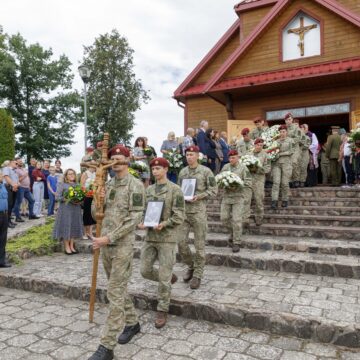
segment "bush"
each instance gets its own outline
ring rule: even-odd
[[[6,160],[14,159],[15,155],[15,137],[14,126],[12,118],[5,109],[0,109],[0,165]]]

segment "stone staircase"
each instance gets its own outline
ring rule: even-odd
[[[206,247],[206,269],[200,290],[192,290],[180,280],[172,289],[171,312],[176,315],[265,331],[280,335],[286,335],[353,348],[360,348],[360,234],[359,220],[360,190],[325,188],[292,190],[289,209],[272,210],[267,206],[264,224],[258,228],[252,221],[249,231],[242,239],[240,253],[234,254],[228,246],[228,235],[219,221],[220,197],[210,201],[208,206],[209,228]],[[4,269],[0,273],[0,286],[12,287],[25,290],[50,293],[59,296],[88,301],[92,258],[90,241],[77,241],[81,255],[67,257],[59,253],[52,257],[32,258],[19,268]],[[143,279],[139,273],[139,256],[145,232],[139,231],[136,237],[134,256],[134,272],[129,289],[138,308],[156,310],[157,284]],[[106,281],[100,265],[97,298],[99,302],[106,302]],[[185,268],[178,255],[175,271],[180,277]],[[266,204],[271,201],[267,192]],[[192,233],[189,242],[193,241]]]

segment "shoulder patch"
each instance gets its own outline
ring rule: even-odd
[[[111,189],[109,196],[109,200],[114,200],[115,199],[116,191],[115,189]]]
[[[176,198],[175,206],[178,208],[184,208],[184,199],[182,195],[177,195]]]
[[[132,196],[132,205],[135,206],[143,206],[143,195],[140,193],[133,193]]]
[[[209,185],[213,187],[214,186],[216,186],[216,181],[214,176],[210,176],[209,179]]]

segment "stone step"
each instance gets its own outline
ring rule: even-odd
[[[360,348],[360,280],[278,272],[244,269],[235,269],[222,266],[214,266],[208,265],[205,269],[201,287],[197,290],[191,290],[188,285],[179,280],[172,288],[170,311],[173,314],[193,319],[222,323],[235,326],[267,331],[274,334],[292,336],[354,348]],[[84,254],[69,256],[57,254],[48,256],[26,260],[21,266],[4,269],[0,272],[0,286],[42,293],[47,293],[55,296],[88,301],[89,297],[92,262],[92,256]],[[156,310],[158,284],[141,278],[139,261],[135,259],[132,276],[128,288],[138,308]],[[106,302],[106,289],[107,283],[103,269],[100,264],[98,276],[97,297],[98,302]],[[174,270],[180,278],[185,268],[177,263]]]
[[[333,247],[334,254],[325,253],[312,253],[308,244],[300,244],[296,249],[293,243],[293,251],[289,245],[283,245],[286,249],[283,251],[279,250],[279,243],[272,244],[273,247],[278,246],[277,250],[271,250],[268,245],[270,242],[262,243],[258,239],[259,245],[256,249],[246,247],[247,243],[242,243],[243,248],[239,253],[233,254],[231,248],[206,246],[206,264],[220,266],[276,271],[300,273],[306,273],[316,275],[321,275],[352,278],[360,278],[360,258],[353,256],[337,255]],[[85,240],[82,244],[77,244],[77,249],[82,253],[91,253],[91,243]],[[134,257],[139,260],[143,241],[136,241],[134,247]],[[352,248],[353,252],[360,253],[360,246]],[[308,251],[300,252],[299,250],[306,247],[304,246],[308,246]],[[181,263],[181,257],[177,253],[177,261]],[[351,253],[349,248],[343,248],[345,252]]]
[[[335,239],[360,240],[360,228],[356,227],[341,227],[319,226],[310,226],[281,224],[264,224],[260,226],[256,226],[255,224],[250,224],[250,228],[247,230],[249,234],[254,235],[288,236],[292,237],[303,238],[311,237],[312,238],[331,239]]]
[[[321,207],[324,206],[331,207],[333,206],[338,207],[360,207],[360,198],[315,198],[310,198],[310,199],[298,197],[289,197],[289,205],[294,206],[317,206]],[[208,207],[207,205],[209,211],[216,209],[220,209],[221,198],[217,198],[208,201]],[[269,206],[271,203],[271,197],[265,197],[264,204]],[[280,200],[279,205],[280,207]]]
[[[340,216],[358,216],[360,213],[359,207],[321,206],[291,206],[291,205],[286,208],[282,208],[281,206],[276,209],[271,209],[270,204],[264,205],[264,210],[266,214],[272,214],[305,215],[309,215]],[[212,206],[208,205],[208,220],[211,216],[220,215],[220,205],[216,206]],[[254,209],[254,203],[252,206],[252,212]]]
[[[263,223],[266,224],[280,224],[303,225],[316,225],[334,227],[360,227],[360,216],[338,216],[316,215],[305,215],[283,214],[276,214],[278,213],[269,214],[265,213]],[[220,222],[220,213],[215,213],[211,212],[213,213],[208,213],[208,220],[211,222]],[[250,220],[254,218],[253,214],[250,219]]]

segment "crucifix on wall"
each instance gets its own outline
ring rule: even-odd
[[[306,33],[311,30],[317,28],[317,26],[316,24],[305,26],[304,25],[304,17],[300,17],[300,27],[298,28],[290,29],[286,32],[295,34],[299,36],[299,41],[298,46],[300,49],[301,56],[304,56],[305,54],[304,39]]]

